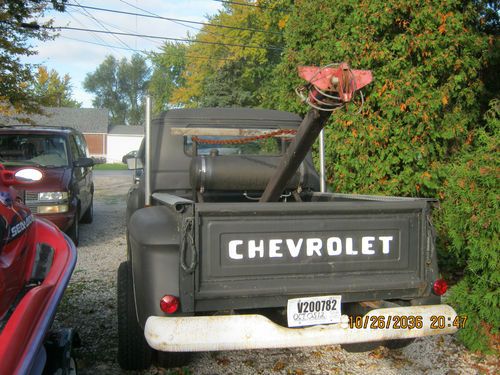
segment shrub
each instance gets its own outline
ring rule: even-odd
[[[498,340],[500,327],[500,248],[499,229],[500,225],[499,188],[500,168],[499,164],[500,108],[500,100],[492,101],[492,107],[486,116],[487,126],[475,132],[474,139],[466,150],[458,155],[455,161],[443,167],[446,177],[441,192],[442,204],[437,213],[437,222],[441,240],[441,251],[447,261],[444,267],[453,270],[463,270],[464,277],[451,289],[449,301],[457,308],[458,312],[467,316],[468,320],[465,328],[458,333],[468,347],[474,350],[488,351],[500,344]]]

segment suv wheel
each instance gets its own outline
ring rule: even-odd
[[[76,247],[77,246],[79,245],[79,209],[77,209],[73,223],[67,232],[68,235],[74,243]]]
[[[92,193],[90,204],[87,210],[84,214],[81,220],[82,223],[88,224],[92,223],[93,219],[93,195]]]
[[[135,307],[131,268],[130,262],[122,262],[119,267],[118,271],[117,290],[118,336],[118,362],[121,368],[125,370],[140,370],[150,367],[153,351],[146,342],[143,331],[137,321]]]

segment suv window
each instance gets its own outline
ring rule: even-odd
[[[55,167],[68,166],[68,155],[66,143],[64,137],[58,135],[46,134],[3,134],[0,138],[0,162],[6,165],[36,165],[44,167]]]
[[[75,140],[81,157],[87,157],[88,153],[88,149],[85,140],[82,135],[78,134],[76,135],[75,136]]]
[[[71,135],[69,139],[70,139],[70,147],[73,160],[77,160],[84,155],[81,154],[81,150],[79,148],[73,135]]]

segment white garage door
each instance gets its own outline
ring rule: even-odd
[[[122,163],[122,157],[129,152],[134,150],[138,150],[143,136],[117,135],[108,135],[107,140],[107,163]]]

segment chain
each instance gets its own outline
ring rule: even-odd
[[[207,139],[203,139],[192,135],[192,140],[195,142],[205,144],[242,144],[249,143],[254,141],[266,139],[281,135],[290,134],[296,135],[297,131],[292,129],[283,129],[274,131],[261,135],[249,137],[241,138],[220,140],[216,139],[215,140]]]

